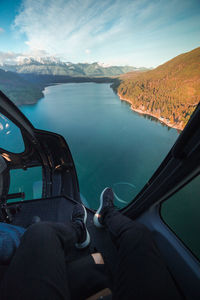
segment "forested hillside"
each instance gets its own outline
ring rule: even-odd
[[[137,110],[142,113],[148,113],[158,118],[169,125],[176,128],[183,129],[195,108],[200,100],[200,48],[197,48],[189,52],[182,54],[169,61],[153,70],[137,74],[133,73],[133,75],[130,73],[121,77],[119,81],[112,86],[116,91],[120,97],[122,99],[130,101],[132,109]]]
[[[3,70],[0,69],[0,90],[8,96],[16,105],[29,104],[33,104],[37,102],[37,100],[43,97],[42,88],[39,87],[25,80],[17,74],[12,72],[7,72]]]

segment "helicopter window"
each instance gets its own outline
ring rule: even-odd
[[[7,151],[15,153],[20,153],[24,151],[25,149],[24,143],[20,129],[11,121],[8,119],[2,114],[0,114],[0,148],[2,148],[6,150]]]
[[[200,201],[199,203],[200,197],[200,175],[193,180],[193,181],[188,184],[174,195],[164,202],[162,203],[161,208],[161,215],[164,221],[175,233],[184,243],[196,256],[200,261],[200,238],[199,240],[200,234],[199,217]]]
[[[6,201],[9,203],[18,201],[23,200],[28,200],[37,199],[42,197],[42,187],[43,189],[42,180],[42,167],[31,167],[33,168],[29,168],[26,170],[20,169],[14,170],[10,170],[10,183],[9,194],[13,194],[18,193],[23,195],[24,192],[24,197],[16,198]]]

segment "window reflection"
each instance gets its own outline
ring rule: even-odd
[[[200,238],[199,240],[200,232],[199,219],[200,203],[199,198],[200,200],[200,175],[193,180],[193,181],[188,184],[174,195],[162,203],[161,210],[161,215],[163,219],[167,224],[177,235],[194,254],[200,259]]]
[[[0,148],[2,148],[6,150],[7,151],[15,153],[19,153],[23,152],[25,148],[21,132],[19,128],[11,121],[8,119],[2,114],[0,114]]]
[[[42,167],[33,167],[25,170],[19,169],[14,170],[10,170],[10,183],[9,194],[18,193],[24,193],[24,198],[22,199],[21,200],[27,200],[37,199],[42,197],[42,190],[43,186],[42,173]],[[12,199],[7,201],[9,202],[21,201],[19,200],[21,199]]]

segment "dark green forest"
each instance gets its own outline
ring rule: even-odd
[[[3,70],[0,69],[0,90],[7,96],[17,105],[28,104],[32,104],[36,103],[39,99],[43,97],[42,88],[22,78],[22,77],[15,73],[11,72],[7,72]]]

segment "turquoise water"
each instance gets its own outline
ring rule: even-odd
[[[99,196],[101,192],[106,186],[110,186],[114,189],[116,206],[122,207],[132,200],[148,180],[164,158],[174,143],[178,136],[178,132],[174,129],[168,127],[153,119],[142,116],[132,111],[128,103],[120,101],[117,95],[115,95],[108,84],[84,83],[72,83],[47,87],[45,90],[45,97],[36,104],[31,106],[24,106],[20,108],[31,121],[36,128],[43,129],[56,132],[64,136],[71,150],[77,170],[81,193],[85,203],[92,208],[97,208]]]

